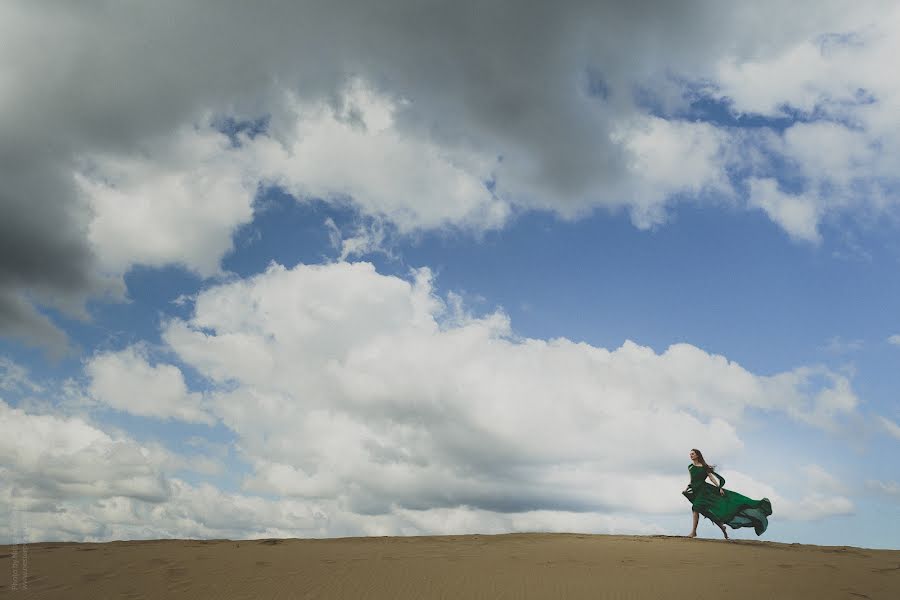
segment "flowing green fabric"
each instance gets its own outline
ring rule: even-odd
[[[691,480],[688,489],[681,493],[691,502],[694,511],[715,522],[728,525],[734,529],[742,527],[753,527],[758,536],[765,532],[768,524],[767,517],[773,513],[769,499],[754,500],[738,493],[724,488],[725,479],[715,471],[711,471],[721,483],[719,488],[706,481],[707,474],[704,468],[690,464],[689,469]],[[724,495],[720,495],[720,488],[725,491]]]

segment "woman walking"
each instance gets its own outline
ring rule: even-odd
[[[714,467],[707,464],[701,452],[693,448],[690,453],[691,462],[689,466],[690,484],[682,493],[692,503],[693,517],[693,527],[688,537],[696,537],[700,513],[714,522],[722,531],[726,540],[729,539],[725,524],[734,529],[742,527],[753,527],[759,537],[766,529],[768,524],[767,517],[773,513],[769,499],[754,500],[733,491],[724,489],[725,480],[721,475],[714,471]],[[712,483],[706,482],[707,477]]]

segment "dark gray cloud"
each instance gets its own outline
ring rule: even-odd
[[[19,339],[29,345],[37,345],[49,349],[54,354],[59,355],[67,349],[68,344],[65,334],[60,330],[44,315],[39,312],[32,303],[27,300],[23,294],[12,291],[6,291],[0,295],[0,334]]]
[[[573,213],[596,204],[614,205],[622,200],[596,197],[612,190],[624,171],[622,148],[609,140],[612,126],[639,112],[632,93],[639,85],[669,104],[679,101],[679,90],[667,74],[704,77],[720,56],[774,52],[787,42],[821,29],[837,14],[832,4],[815,3],[816,11],[772,2],[741,9],[712,1],[681,2],[427,2],[407,0],[384,2],[226,2],[220,1],[129,3],[95,0],[80,3],[21,1],[5,2],[0,9],[0,313],[0,335],[18,335],[58,346],[63,338],[37,312],[24,310],[31,298],[75,311],[84,298],[101,292],[105,285],[86,235],[91,212],[77,197],[71,175],[81,156],[95,152],[133,153],[140,143],[217,112],[250,117],[272,114],[270,135],[278,137],[281,93],[285,88],[305,98],[336,98],[347,77],[361,76],[382,92],[412,101],[398,116],[400,126],[449,146],[459,145],[503,156],[508,192],[518,204]],[[601,94],[589,96],[588,71]]]

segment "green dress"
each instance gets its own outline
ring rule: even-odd
[[[707,474],[703,468],[690,464],[689,469],[691,480],[689,487],[682,493],[691,503],[694,511],[715,522],[728,525],[734,529],[742,527],[753,527],[759,537],[766,529],[768,524],[767,517],[773,513],[769,499],[753,500],[734,491],[723,488],[725,494],[721,495],[718,488],[706,480]],[[713,471],[721,486],[725,485],[725,478]]]

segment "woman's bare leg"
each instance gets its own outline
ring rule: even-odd
[[[696,537],[697,533],[697,528],[699,520],[699,513],[695,511],[691,511],[693,512],[693,522],[692,529],[691,533],[687,537],[691,538]]]
[[[722,531],[724,536],[726,540],[729,540],[728,534],[725,525],[721,523],[717,523],[717,524]]]

